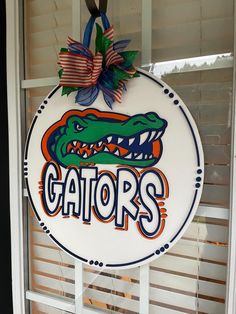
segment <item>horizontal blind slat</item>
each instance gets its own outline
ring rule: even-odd
[[[227,246],[218,242],[212,243],[206,243],[193,240],[187,240],[182,237],[168,252],[169,254],[173,253],[187,257],[188,256],[191,258],[197,258],[206,259],[215,263],[219,262],[223,263],[227,263]],[[48,236],[41,232],[33,232],[32,237],[33,235],[32,244],[35,245],[47,247],[46,246],[56,249],[54,250],[60,250],[51,240]]]
[[[182,274],[187,274],[191,276],[198,276],[217,281],[221,281],[224,282],[226,278],[227,267],[222,265],[217,265],[210,263],[204,262],[200,262],[196,260],[190,260],[184,257],[172,256],[165,254],[160,258],[152,262],[151,265],[164,270],[168,270],[170,272],[176,272]]]
[[[35,280],[35,284],[34,286],[36,290],[37,286],[41,287],[41,291],[42,289],[42,287],[48,287],[49,289],[58,290],[60,293],[60,291],[66,294],[67,293],[71,295],[74,295],[74,284],[69,282],[63,281],[65,280],[60,280],[37,274],[34,274],[33,277],[34,282]]]

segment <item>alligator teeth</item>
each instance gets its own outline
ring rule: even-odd
[[[72,149],[71,148],[70,153],[74,153],[74,150]]]
[[[130,145],[135,141],[135,137],[131,138],[129,140],[129,145]]]
[[[99,141],[97,144],[98,148],[99,147],[102,145],[102,141]]]
[[[105,152],[110,152],[108,148],[105,146],[104,151]]]
[[[81,147],[85,147],[87,144],[86,143],[82,143],[81,146]]]
[[[123,138],[118,137],[117,144],[121,143],[123,140]]]
[[[76,153],[79,155],[80,155],[80,151],[78,149]]]
[[[113,155],[114,154],[118,156],[120,156],[119,148],[118,150],[117,148],[113,151]]]
[[[74,147],[75,146],[77,145],[77,141],[74,141],[72,142]]]
[[[159,131],[155,137],[155,141],[156,140],[161,137],[161,136],[163,132],[164,131]]]
[[[151,153],[149,156],[149,159],[152,159],[153,157],[153,155]]]
[[[88,147],[90,150],[92,148],[94,144],[89,144]]]
[[[125,158],[130,159],[132,158],[132,153],[128,154],[130,155],[125,156]]]
[[[149,142],[154,138],[157,132],[156,131],[152,131],[151,134],[151,135],[148,141]]]
[[[140,154],[140,155],[135,158],[137,159],[143,159],[143,153]]]
[[[139,153],[134,153],[134,157],[138,156]]]
[[[87,158],[88,156],[87,152],[86,151],[83,155],[83,158]]]
[[[142,133],[140,136],[140,141],[139,145],[141,145],[145,142],[149,135],[149,132],[144,132],[146,133]]]
[[[107,141],[109,144],[112,140],[112,136],[108,136],[110,137],[107,137]]]
[[[95,150],[93,150],[93,155],[97,154],[97,151]]]

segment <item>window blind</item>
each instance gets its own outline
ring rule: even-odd
[[[31,302],[31,308],[33,313],[42,314],[49,314],[47,313],[54,314],[65,314],[69,313],[69,312],[58,309],[54,307],[52,307],[42,304],[35,302]]]
[[[204,188],[201,202],[208,205],[214,205],[225,207],[229,207],[229,186],[230,142],[231,138],[230,133],[232,94],[232,69],[220,69],[207,71],[178,74],[174,74],[166,75],[163,79],[174,88],[187,105],[194,118],[199,130],[203,144],[205,163],[205,175]]]
[[[177,59],[203,55],[214,54],[226,52],[231,52],[233,47],[233,0],[203,0],[199,1],[193,0],[159,0],[153,2],[152,55],[152,62]],[[26,0],[26,25],[28,33],[26,44],[28,65],[27,78],[34,78],[55,76],[56,72],[56,65],[58,49],[65,45],[67,36],[72,34],[72,4],[71,0],[32,0],[34,1]],[[141,49],[141,0],[117,1],[109,1],[108,14],[112,23],[115,27],[117,39],[128,38],[132,40],[130,45],[131,49]],[[81,29],[83,30],[89,15],[82,0],[81,9]]]
[[[167,254],[150,264],[150,313],[174,314],[183,313],[207,313],[222,314],[224,310],[226,283],[228,240],[228,224],[227,220],[196,216],[189,228],[182,238]],[[201,201],[202,205],[228,208],[229,204],[230,142],[230,128],[232,93],[232,69],[213,70],[165,75],[162,79],[174,88],[189,108],[198,126],[204,147],[205,159],[205,176],[204,189]],[[153,2],[152,57],[153,62],[232,51],[233,37],[233,0],[200,0],[159,0]],[[66,44],[66,37],[72,33],[72,1],[64,0],[25,0],[26,18],[27,78],[41,78],[58,75],[56,63],[58,50]],[[74,299],[74,260],[52,243],[39,227],[33,213],[29,210],[29,216],[31,287],[32,290],[69,299]],[[84,265],[84,303],[88,306],[100,309],[105,313],[122,313],[133,314],[139,312],[139,269],[113,271],[107,270],[100,272]],[[130,48],[141,50],[141,0],[109,0],[109,17],[115,27],[117,39],[126,38],[133,39]],[[27,116],[29,124],[37,107],[52,87],[43,87],[27,90],[28,101]],[[65,312],[34,303],[31,313],[65,313]],[[89,15],[82,0],[81,5],[81,24],[83,30]]]
[[[153,11],[152,48],[152,60],[153,62],[186,58],[191,57],[214,54],[232,51],[233,43],[233,0],[202,0],[198,1],[192,0],[159,0],[153,2]]]
[[[169,309],[186,313],[193,313],[198,310],[204,313],[222,313],[224,308],[227,253],[227,226],[199,221],[195,219],[182,239],[165,255],[151,263],[150,282],[150,304],[154,314],[160,306],[167,314]],[[32,217],[32,228],[31,233],[32,243],[31,247],[32,265],[32,286],[33,290],[69,298],[74,298],[74,264],[73,259],[59,249],[50,240],[39,228],[36,220]],[[91,268],[85,266],[84,297],[84,303],[103,309],[116,308],[118,313],[120,309],[138,312],[139,302],[139,273],[137,269],[113,271],[105,270],[100,273]]]
[[[60,48],[65,46],[66,42],[67,36],[71,36],[72,30],[72,0],[37,0],[31,1],[27,0],[25,3],[25,16],[26,14],[25,25],[27,35],[25,43],[26,47],[26,78],[30,79],[37,78],[48,77],[57,75],[57,62],[58,52]]]

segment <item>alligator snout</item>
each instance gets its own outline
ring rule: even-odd
[[[140,114],[133,117],[127,121],[122,124],[124,125],[128,125],[131,127],[138,127],[142,128],[146,127],[156,129],[164,129],[167,125],[167,121],[161,118],[154,112],[150,112],[146,114]]]

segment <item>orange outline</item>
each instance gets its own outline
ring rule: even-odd
[[[168,217],[168,215],[164,213],[162,213],[161,215],[161,219],[162,218],[164,219]]]
[[[103,198],[103,200],[106,201],[107,199],[108,194],[107,189],[103,189],[103,195],[104,193]]]
[[[73,218],[79,219],[81,217],[73,214],[70,216]]]

